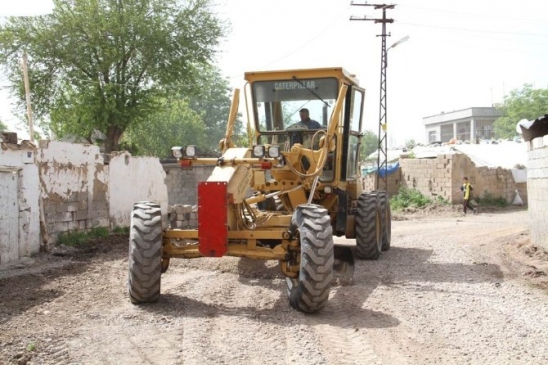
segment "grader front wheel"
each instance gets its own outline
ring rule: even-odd
[[[287,278],[288,289],[290,305],[295,309],[308,313],[313,313],[324,307],[327,303],[333,277],[334,247],[330,218],[326,209],[320,206],[311,204],[307,204],[297,207],[291,222],[291,230],[295,233],[299,233],[301,250],[300,263],[300,270],[298,279]]]
[[[160,295],[160,291],[162,267],[162,220],[160,206],[150,202],[135,203],[132,213],[130,230],[129,251],[129,275],[128,282],[130,299],[133,304],[137,304],[157,301]]]

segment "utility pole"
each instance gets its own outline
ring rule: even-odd
[[[383,13],[383,18],[377,19],[351,16],[349,20],[375,21],[373,22],[382,24],[382,33],[376,36],[382,37],[381,62],[380,93],[379,123],[378,132],[378,137],[379,141],[378,146],[377,169],[376,182],[376,189],[387,191],[387,152],[388,148],[387,139],[387,95],[386,78],[387,58],[386,37],[391,35],[386,33],[386,23],[393,23],[395,20],[386,18],[386,9],[395,9],[395,5],[379,4],[356,4],[352,1],[351,6],[372,6],[375,10],[382,9]],[[381,172],[384,168],[384,176],[381,176]],[[381,178],[382,184],[379,183]]]

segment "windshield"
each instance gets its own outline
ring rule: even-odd
[[[266,81],[253,82],[255,113],[258,123],[257,127],[261,132],[278,131],[295,128],[305,128],[301,122],[301,115],[308,116],[312,121],[317,121],[322,128],[327,127],[328,122],[335,103],[338,92],[338,82],[336,78],[299,79],[295,78],[288,80]],[[307,110],[306,114],[299,112],[303,109]]]

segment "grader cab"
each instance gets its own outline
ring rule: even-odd
[[[317,311],[326,305],[335,272],[347,277],[353,274],[354,256],[360,259],[377,259],[382,252],[390,248],[390,211],[386,193],[382,191],[364,192],[358,162],[365,91],[359,87],[357,79],[342,68],[257,72],[246,73],[245,99],[248,123],[254,124],[254,133],[249,137],[249,147],[236,147],[231,140],[239,102],[239,90],[235,91],[225,137],[220,144],[222,156],[218,158],[198,158],[194,146],[173,147],[172,152],[184,169],[196,164],[210,164],[216,166],[206,182],[199,183],[197,209],[198,225],[196,229],[163,228],[159,205],[151,202],[141,202],[134,205],[130,230],[129,261],[129,297],[134,304],[157,301],[160,295],[161,274],[167,271],[171,258],[191,258],[233,256],[262,260],[277,260],[282,273],[286,277],[290,306],[307,314]],[[311,119],[318,122],[315,129],[310,129],[298,117],[301,109],[307,109]],[[353,246],[334,245],[333,235],[356,239]]]

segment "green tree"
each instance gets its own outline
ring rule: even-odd
[[[29,70],[35,115],[50,127],[58,135],[73,134],[90,140],[94,130],[99,130],[106,135],[105,152],[117,150],[121,135],[130,127],[149,120],[163,105],[159,100],[181,92],[191,95],[197,91],[196,81],[203,66],[211,61],[220,38],[224,32],[223,26],[210,9],[210,0],[54,0],[55,7],[51,15],[36,17],[10,17],[0,28],[0,64],[5,65],[14,92],[20,96],[22,108],[24,104],[19,65],[23,50],[29,54]]]
[[[377,150],[379,141],[377,135],[373,132],[369,130],[366,130],[363,137],[362,137],[360,149],[360,161],[366,160],[369,155]]]
[[[204,122],[206,129],[206,136],[205,143],[211,150],[216,150],[220,140],[225,136],[227,122],[231,104],[230,89],[229,84],[227,79],[222,77],[218,68],[214,67],[204,67],[200,76],[200,80],[198,84],[199,90],[195,96],[190,97],[189,104],[190,108],[199,114]],[[235,132],[239,131],[240,125],[235,130]]]
[[[3,131],[7,130],[7,126],[0,120],[0,131]]]
[[[122,147],[135,155],[152,155],[160,157],[166,157],[166,153],[170,153],[169,148],[173,146],[182,146],[190,144],[197,145],[201,156],[218,156],[220,152],[218,148],[219,141],[225,134],[231,102],[227,80],[221,76],[218,68],[208,67],[204,68],[199,78],[199,92],[194,96],[186,99],[182,92],[180,96],[174,95],[168,99],[161,99],[161,109],[150,117],[146,123],[138,124],[135,128],[130,127],[122,140]],[[236,134],[241,131],[241,122],[239,122],[234,130]]]
[[[199,146],[206,146],[207,128],[200,115],[190,108],[188,101],[181,99],[171,98],[171,100],[165,99],[160,101],[161,110],[152,115],[146,122],[137,124],[128,129],[122,140],[122,146],[133,154],[137,155],[156,156],[162,158],[171,157],[170,149],[174,146],[184,146],[192,144]]]
[[[525,84],[521,90],[516,89],[511,91],[504,99],[504,103],[498,108],[503,115],[495,121],[494,128],[496,136],[500,138],[510,138],[516,136],[516,124],[522,119],[533,120],[547,113],[548,109],[548,89],[535,89],[529,84]]]

